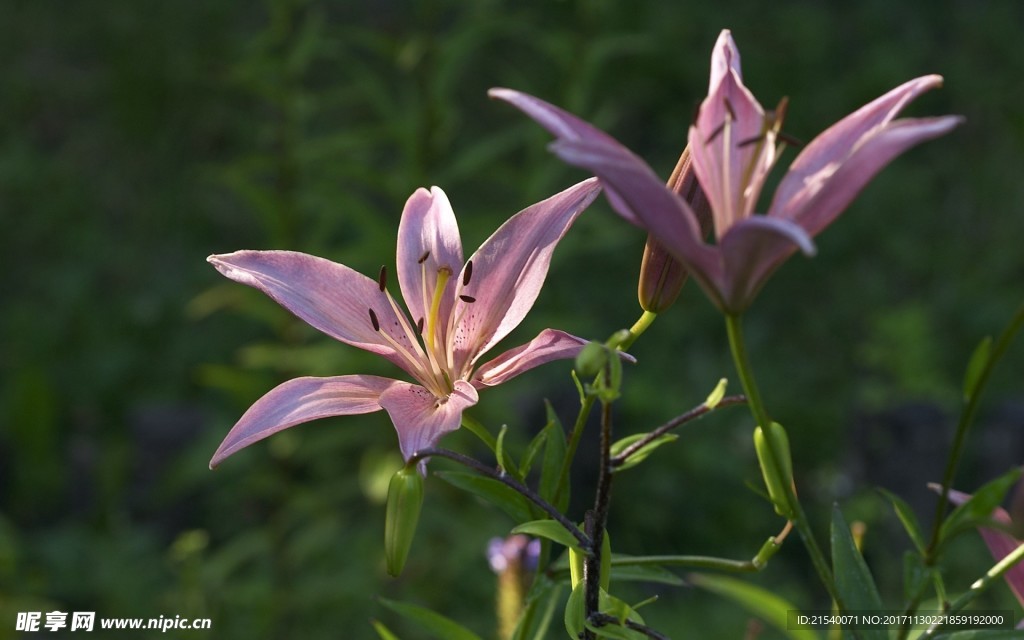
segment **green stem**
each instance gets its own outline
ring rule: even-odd
[[[960,415],[952,447],[943,478],[941,494],[937,504],[932,526],[931,538],[923,560],[928,566],[933,565],[937,559],[937,550],[939,546],[941,526],[946,512],[951,486],[964,449],[966,438],[977,411],[982,390],[986,384],[994,367],[1004,354],[1015,336],[1024,324],[1024,304],[1017,310],[1010,323],[999,336],[985,365],[972,388],[966,390],[967,402]]]
[[[745,347],[740,316],[728,314],[726,318],[726,326],[731,349],[736,367],[751,411],[756,422],[766,430],[771,424],[771,420],[763,403]],[[799,500],[794,487],[791,485],[786,488],[792,512],[791,520],[800,534],[814,566],[824,586],[841,611],[845,609],[837,590],[831,570],[815,538],[808,519]],[[774,475],[779,478],[786,477],[780,455],[770,438],[766,438],[769,457]]]
[[[997,563],[978,580],[971,585],[970,589],[953,602],[946,613],[954,614],[962,610],[990,587],[995,582],[1024,558],[1024,545],[1021,545]],[[931,637],[945,625],[941,623],[930,626],[920,637],[922,639]]]
[[[619,349],[625,351],[647,330],[657,317],[656,313],[648,311],[644,311],[640,318],[634,324],[629,330],[629,337],[619,344]]]

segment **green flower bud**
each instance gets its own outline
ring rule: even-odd
[[[607,348],[604,345],[597,342],[591,342],[582,349],[577,356],[575,364],[577,372],[582,376],[587,377],[594,377],[603,369],[607,362],[609,356]]]
[[[755,449],[769,496],[778,514],[789,519],[793,516],[793,512],[789,499],[790,489],[793,484],[791,458],[788,437],[784,429],[780,424],[772,422],[766,433],[759,425],[754,432],[754,439]],[[771,450],[775,453],[782,468],[777,470],[771,459]]]
[[[386,510],[385,535],[385,551],[387,571],[389,575],[397,577],[402,571],[414,538],[423,499],[423,479],[415,465],[404,467],[395,473],[390,482]]]

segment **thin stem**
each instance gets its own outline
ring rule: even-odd
[[[726,314],[726,325],[731,349],[739,376],[755,421],[764,429],[770,428],[771,420],[763,403],[745,347],[740,316]],[[792,514],[791,520],[799,532],[814,566],[824,586],[841,611],[845,610],[840,596],[836,588],[832,572],[817,542],[812,529],[793,485],[786,487]],[[779,452],[775,448],[772,438],[766,438],[769,462],[776,477],[782,478],[786,477]]]
[[[615,617],[611,615],[602,613],[598,613],[590,618],[593,624],[597,626],[607,626],[611,625],[618,626],[623,626],[629,629],[639,632],[654,640],[669,640],[668,636],[666,636],[655,630],[645,625],[628,619],[621,622]]]
[[[981,392],[986,384],[994,367],[1004,354],[1018,331],[1024,326],[1024,304],[1017,310],[1006,329],[1001,333],[972,389],[967,390],[967,403],[961,413],[958,423],[954,440],[941,485],[941,494],[937,503],[933,521],[931,538],[924,558],[926,565],[933,565],[937,559],[936,552],[938,548],[942,522],[945,516],[951,487],[958,466],[963,454],[966,438],[979,406]]]
[[[601,421],[600,466],[594,507],[587,515],[587,534],[591,540],[590,554],[584,559],[585,607],[586,618],[591,620],[599,613],[602,552],[608,513],[610,505],[610,494],[613,475],[610,462],[611,456],[610,452],[612,435],[612,406],[610,402],[602,402]],[[584,637],[593,636],[588,630]]]
[[[625,351],[647,330],[657,317],[656,313],[648,311],[644,311],[640,318],[634,324],[629,330],[629,337],[619,343],[619,350]]]
[[[969,604],[988,589],[992,584],[1000,579],[1008,571],[1024,558],[1024,545],[1020,545],[991,568],[979,579],[971,585],[970,589],[953,602],[945,614],[954,614],[962,610]],[[932,624],[919,638],[930,638],[943,627],[944,623]]]
[[[446,458],[469,468],[480,474],[499,481],[528,499],[539,507],[577,539],[582,549],[591,549],[592,545],[590,538],[553,506],[530,488],[506,474],[495,470],[474,459],[450,450],[439,448],[426,448],[413,453],[407,462],[408,466],[432,457]]]
[[[567,490],[570,470],[587,421],[596,400],[595,396],[590,395],[583,400],[580,410],[568,438],[566,450],[563,460],[557,485],[552,497],[553,503],[558,504],[563,500],[563,493]]]
[[[701,417],[713,410],[721,407],[744,403],[746,402],[746,397],[742,395],[724,397],[715,407],[710,407],[706,404],[702,404],[668,421],[650,432],[644,437],[632,444],[610,459],[610,463],[613,468],[623,465],[635,453],[664,434],[682,425]]]

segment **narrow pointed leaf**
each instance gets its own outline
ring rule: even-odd
[[[908,503],[898,496],[884,489],[878,489],[879,492],[891,502],[897,516],[903,525],[911,540],[919,551],[923,554],[926,546],[917,517]]]
[[[378,620],[371,620],[371,624],[376,632],[380,640],[400,640],[399,637],[392,632]]]
[[[390,600],[381,598],[381,604],[403,617],[418,624],[421,629],[439,640],[481,640],[480,636],[446,617],[422,606]]]
[[[564,430],[550,403],[546,403],[546,409],[548,422],[544,429],[547,434],[545,451],[539,487],[539,493],[546,500],[553,503],[558,510],[564,511],[568,503],[569,492],[567,487],[563,489],[558,501],[554,500],[554,494],[557,489],[565,460],[567,444]]]
[[[534,461],[543,448],[547,441],[548,431],[542,428],[535,436],[528,445],[519,463],[520,471],[524,478],[529,476]]]
[[[570,638],[579,638],[584,630],[585,618],[585,584],[581,581],[572,591],[567,601],[564,616],[564,624]]]
[[[678,436],[674,434],[664,434],[634,452],[622,465],[614,469],[614,472],[619,472],[634,467],[643,461],[658,448],[663,445],[677,440]],[[629,436],[618,441],[611,446],[611,454],[613,457],[618,455],[627,448],[648,435],[644,433]]]
[[[536,520],[524,523],[512,529],[511,533],[521,533],[551,540],[568,548],[573,549],[579,549],[579,543],[575,536],[570,533],[560,524],[553,520]]]
[[[527,499],[500,481],[466,472],[456,471],[435,472],[436,476],[458,488],[473,494],[496,506],[507,514],[517,523],[524,523],[532,520],[536,517]]]
[[[807,629],[789,629],[788,620],[789,611],[795,611],[797,608],[786,600],[771,592],[758,586],[733,578],[709,574],[690,574],[687,579],[691,583],[735,602],[750,612],[773,626],[792,640],[821,640],[814,631]]]
[[[1015,468],[978,489],[969,500],[956,508],[947,518],[940,530],[940,539],[944,542],[957,534],[975,527],[989,524],[989,517],[992,512],[1003,500],[1009,490],[1021,476],[1022,469]]]
[[[966,369],[964,383],[964,402],[969,401],[975,394],[983,373],[990,360],[992,345],[992,336],[986,336],[978,345],[973,352]]]
[[[833,567],[837,590],[848,610],[853,611],[882,611],[881,598],[874,580],[860,552],[856,547],[850,528],[836,504],[833,509],[831,536]],[[859,634],[863,640],[888,640],[888,633],[882,629],[862,629]]]

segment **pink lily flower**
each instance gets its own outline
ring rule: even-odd
[[[548,328],[527,344],[512,349],[483,364],[479,358],[520,323],[534,303],[545,279],[553,250],[573,222],[600,192],[600,184],[592,177],[509,218],[465,263],[457,222],[446,195],[440,188],[418,189],[406,202],[399,227],[397,250],[397,276],[407,314],[388,291],[386,267],[375,280],[327,259],[289,251],[241,251],[207,258],[224,276],[262,291],[305,322],[337,340],[382,356],[402,368],[416,383],[370,375],[295,378],[280,385],[255,402],[230,431],[211,460],[211,469],[238,450],[284,429],[319,418],[386,410],[397,430],[401,452],[406,459],[460,426],[463,411],[477,403],[479,389],[497,385],[550,360],[574,357],[588,341]]]
[[[798,249],[811,256],[815,251],[812,238],[834,221],[871,178],[897,156],[918,143],[945,134],[963,121],[959,116],[893,120],[899,112],[922,92],[942,85],[940,75],[923,76],[899,86],[833,125],[802,150],[780,183],[766,215],[754,214],[765,179],[787,137],[780,132],[786,101],[767,113],[741,81],[740,56],[728,29],[722,32],[712,53],[709,93],[689,131],[689,145],[697,177],[713,211],[715,244],[704,243],[696,215],[684,200],[667,188],[646,163],[607,134],[567,112],[534,97],[508,89],[492,89],[489,95],[513,104],[559,138],[550,148],[564,161],[592,172],[601,179],[610,203],[621,216],[651,233],[688,269],[716,305],[727,314],[739,314],[747,308],[772,272]]]
[[[1014,523],[1009,513],[1001,507],[996,507],[991,514],[991,521],[1002,528],[988,527],[979,527],[978,530],[996,562],[1000,561],[1023,544],[1024,540],[1020,540],[1007,532],[1013,527]],[[1020,604],[1024,607],[1024,563],[1018,563],[1004,574],[1004,578]],[[969,500],[972,495],[951,489],[949,493],[949,500],[956,505],[961,505]],[[1024,628],[1024,621],[1021,621],[1017,628]],[[1018,493],[1023,489],[1024,485],[1018,485]]]

